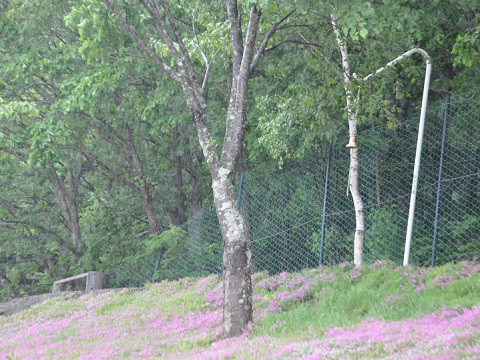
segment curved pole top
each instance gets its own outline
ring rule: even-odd
[[[426,51],[420,48],[415,48],[406,52],[388,63],[383,67],[370,74],[363,78],[356,78],[355,73],[354,75],[355,79],[361,81],[365,81],[378,74],[391,67],[392,67],[404,59],[416,53],[418,53],[422,55],[422,56],[425,60],[428,66],[429,63],[430,65],[430,57]]]

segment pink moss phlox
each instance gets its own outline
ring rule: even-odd
[[[135,305],[127,306],[118,311],[110,306],[115,299],[115,294],[86,295],[79,309],[63,310],[54,307],[30,319],[18,315],[0,319],[0,360],[12,355],[16,359],[114,359],[119,358],[164,359],[216,359],[239,358],[263,359],[276,358],[320,359],[327,358],[346,359],[350,358],[421,359],[434,359],[477,358],[480,350],[480,307],[446,309],[416,318],[390,322],[369,318],[356,325],[324,329],[309,334],[309,340],[294,343],[292,339],[278,339],[265,336],[255,338],[250,327],[241,337],[216,341],[222,333],[222,286],[218,275],[198,280],[192,279],[152,285],[152,293],[138,293]],[[322,285],[336,280],[339,272],[348,279],[361,273],[351,267],[344,271],[321,268],[294,274],[284,273],[261,280],[265,274],[259,274],[254,297],[256,322],[267,314],[281,311],[296,303],[327,292],[328,287],[318,291]],[[480,264],[468,262],[452,265],[452,270],[431,280],[427,285],[441,288],[451,283],[477,275],[480,271]],[[414,267],[399,267],[397,274],[405,291],[423,291],[425,287],[425,275],[431,270]],[[191,293],[202,296],[210,306],[186,313],[186,308],[154,306],[144,311],[138,303],[155,303],[160,295],[166,299],[181,295],[177,302],[182,307],[184,302],[189,305]],[[388,295],[383,302],[387,306],[393,306],[403,295]],[[388,265],[381,261],[369,267],[374,270]],[[280,328],[287,323],[277,320],[270,329]],[[194,350],[181,350],[185,344]]]
[[[223,289],[220,283],[219,285],[212,289],[206,291],[204,296],[206,301],[207,302],[214,308],[222,307],[223,305]]]
[[[394,295],[396,294],[392,294],[388,296],[387,296],[385,300],[385,303],[388,304],[400,301],[405,295],[406,294]]]
[[[480,314],[480,307],[474,307],[470,309],[464,309],[444,310],[438,313],[432,313],[416,319],[407,319],[402,321],[386,322],[374,319],[366,319],[356,327],[327,328],[323,338],[285,345],[275,352],[275,357],[284,357],[301,359],[334,358],[350,358],[361,351],[368,353],[369,349],[382,352],[390,359],[404,358],[413,359],[445,359],[457,358],[457,344],[461,341],[471,341],[477,338],[477,345],[463,350],[473,355],[480,349],[478,345]]]
[[[370,269],[375,270],[383,269],[387,268],[388,262],[385,260],[377,260],[370,265]]]
[[[282,310],[282,307],[276,304],[274,300],[271,300],[269,303],[269,304],[265,310],[266,313],[271,312],[278,312]]]

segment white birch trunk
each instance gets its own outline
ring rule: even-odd
[[[359,188],[359,148],[350,148],[349,189],[353,200],[355,212],[356,226],[354,238],[354,265],[361,266],[363,262],[364,236],[365,232],[365,216],[364,207]],[[348,58],[348,49],[339,29],[334,15],[331,15],[331,22],[342,57],[342,66],[348,118],[349,132],[350,138],[356,138],[357,134],[357,121],[354,101],[352,100],[351,79],[350,66]]]

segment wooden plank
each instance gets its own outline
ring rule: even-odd
[[[72,282],[76,280],[84,278],[86,279],[88,275],[88,273],[86,273],[78,275],[63,279],[59,280],[54,282],[54,284],[59,284],[67,282]]]
[[[84,291],[88,291],[106,288],[107,286],[107,279],[106,275],[101,272],[92,271],[90,272],[74,276],[56,281],[53,284],[52,293],[66,291],[68,287],[84,287]]]

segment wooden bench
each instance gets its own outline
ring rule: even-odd
[[[53,285],[52,293],[55,293],[65,291],[82,290],[89,291],[98,289],[102,289],[107,287],[107,280],[106,275],[100,272],[88,272],[86,273],[67,278],[59,280],[54,282]]]

